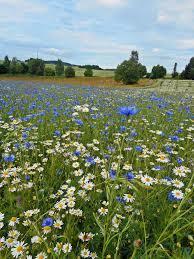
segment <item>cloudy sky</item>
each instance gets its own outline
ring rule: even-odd
[[[30,57],[36,57],[38,50],[40,58],[47,59],[55,59],[60,58],[64,61],[76,64],[99,64],[100,66],[109,68],[116,67],[118,63],[128,58],[132,49],[138,49],[141,61],[149,68],[159,63],[167,67],[170,72],[173,68],[174,62],[178,62],[178,70],[181,71],[194,53],[194,0],[83,0],[0,0],[0,59],[7,53],[11,57],[15,56],[19,59],[26,59]]]

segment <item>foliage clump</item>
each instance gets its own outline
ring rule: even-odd
[[[75,77],[75,71],[71,66],[67,66],[69,67],[66,67],[65,72],[65,77],[67,78],[71,78]]]
[[[29,73],[32,75],[40,75],[40,76],[44,75],[45,65],[44,61],[42,59],[38,59],[37,57],[37,59],[31,58],[28,62],[29,69]]]
[[[194,58],[193,56],[190,60],[190,61],[188,65],[186,65],[185,69],[181,74],[181,78],[184,79],[194,80]]]
[[[139,64],[139,59],[138,52],[136,51],[132,51],[131,54],[130,59],[128,60],[123,61],[122,63],[118,65],[116,70],[115,73],[115,80],[119,82],[119,81],[127,85],[128,84],[132,84],[137,83],[139,79],[143,77],[147,74],[147,70],[145,66],[140,63]]]
[[[87,77],[92,77],[93,75],[93,70],[91,68],[87,68],[84,73],[84,76]]]
[[[50,67],[46,67],[44,71],[44,75],[47,76],[55,76],[55,70]]]
[[[166,68],[160,65],[156,65],[158,66],[154,66],[152,69],[152,71],[150,76],[153,80],[154,79],[164,78],[167,72]]]
[[[55,71],[57,76],[60,76],[64,74],[64,66],[63,62],[59,59],[58,59],[55,67]]]

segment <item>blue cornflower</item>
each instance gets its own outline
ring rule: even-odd
[[[28,175],[26,175],[25,178],[26,181],[29,181],[30,180],[30,176]]]
[[[81,152],[80,151],[76,151],[75,150],[74,155],[77,156],[81,155]]]
[[[134,175],[132,172],[127,172],[125,175],[125,176],[128,181],[132,181],[130,180],[134,179],[135,176]]]
[[[134,106],[130,106],[126,107],[128,106],[124,106],[119,108],[119,113],[122,115],[131,116],[136,114],[140,111]]]
[[[170,182],[172,181],[172,178],[168,176],[165,176],[164,179]]]
[[[171,153],[172,152],[172,148],[170,146],[166,146],[165,148],[167,153]]]
[[[180,128],[174,132],[177,134],[179,134],[183,132],[183,129]]]
[[[114,170],[110,170],[109,175],[111,179],[115,179],[116,177],[116,171]]]
[[[28,135],[27,133],[23,133],[22,136],[23,139],[25,139],[29,136]]]
[[[124,126],[120,126],[120,131],[122,132],[126,131],[126,127]]]
[[[163,169],[163,167],[159,165],[155,165],[154,168],[155,171],[159,171]]]
[[[168,198],[170,201],[174,201],[175,199],[172,193],[173,192],[169,192],[168,194]]]
[[[61,136],[61,132],[59,130],[55,130],[54,132],[54,136],[58,136],[57,137]]]
[[[17,150],[20,146],[20,144],[19,143],[15,143],[14,146]]]
[[[140,146],[136,146],[135,149],[136,151],[140,151],[140,152],[144,149]]]
[[[173,111],[170,110],[166,112],[166,115],[171,116],[173,115]]]
[[[172,141],[177,142],[175,141],[179,141],[179,137],[175,135],[170,137]]]
[[[25,148],[28,149],[32,146],[30,142],[25,142],[24,145]]]
[[[84,124],[82,120],[78,119],[76,119],[75,122],[80,126],[82,126]]]
[[[86,160],[86,162],[91,164],[92,165],[96,164],[95,163],[95,161],[93,157],[87,157]]]
[[[11,155],[7,155],[4,157],[4,161],[7,162],[14,162],[15,161],[15,157],[12,153]]]
[[[43,218],[42,227],[51,226],[53,225],[53,219],[49,217],[48,217],[44,219]]]
[[[178,157],[177,159],[177,163],[180,164],[182,164],[184,160],[182,158]]]
[[[135,131],[132,131],[130,135],[131,137],[135,137],[139,134]]]
[[[184,195],[182,191],[180,190],[174,190],[168,193],[168,199],[171,201],[178,201],[182,200]]]
[[[117,196],[116,199],[119,203],[125,204],[126,202],[126,200],[124,198]]]

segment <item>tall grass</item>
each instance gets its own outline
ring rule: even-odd
[[[0,81],[0,130],[1,152],[0,187],[1,202],[0,207],[0,258],[134,258],[193,258],[193,200],[192,145],[193,117],[191,111],[192,99],[188,93],[182,94],[155,91],[105,88],[76,87],[36,82]]]

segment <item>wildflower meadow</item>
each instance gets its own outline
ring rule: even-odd
[[[0,81],[0,207],[0,259],[14,258],[39,259],[111,258],[156,259],[162,258],[187,259],[194,257],[193,214],[193,170],[192,151],[193,133],[192,96],[189,92],[177,92],[159,91],[155,88],[145,89],[120,89],[71,86],[35,82],[5,81]]]

